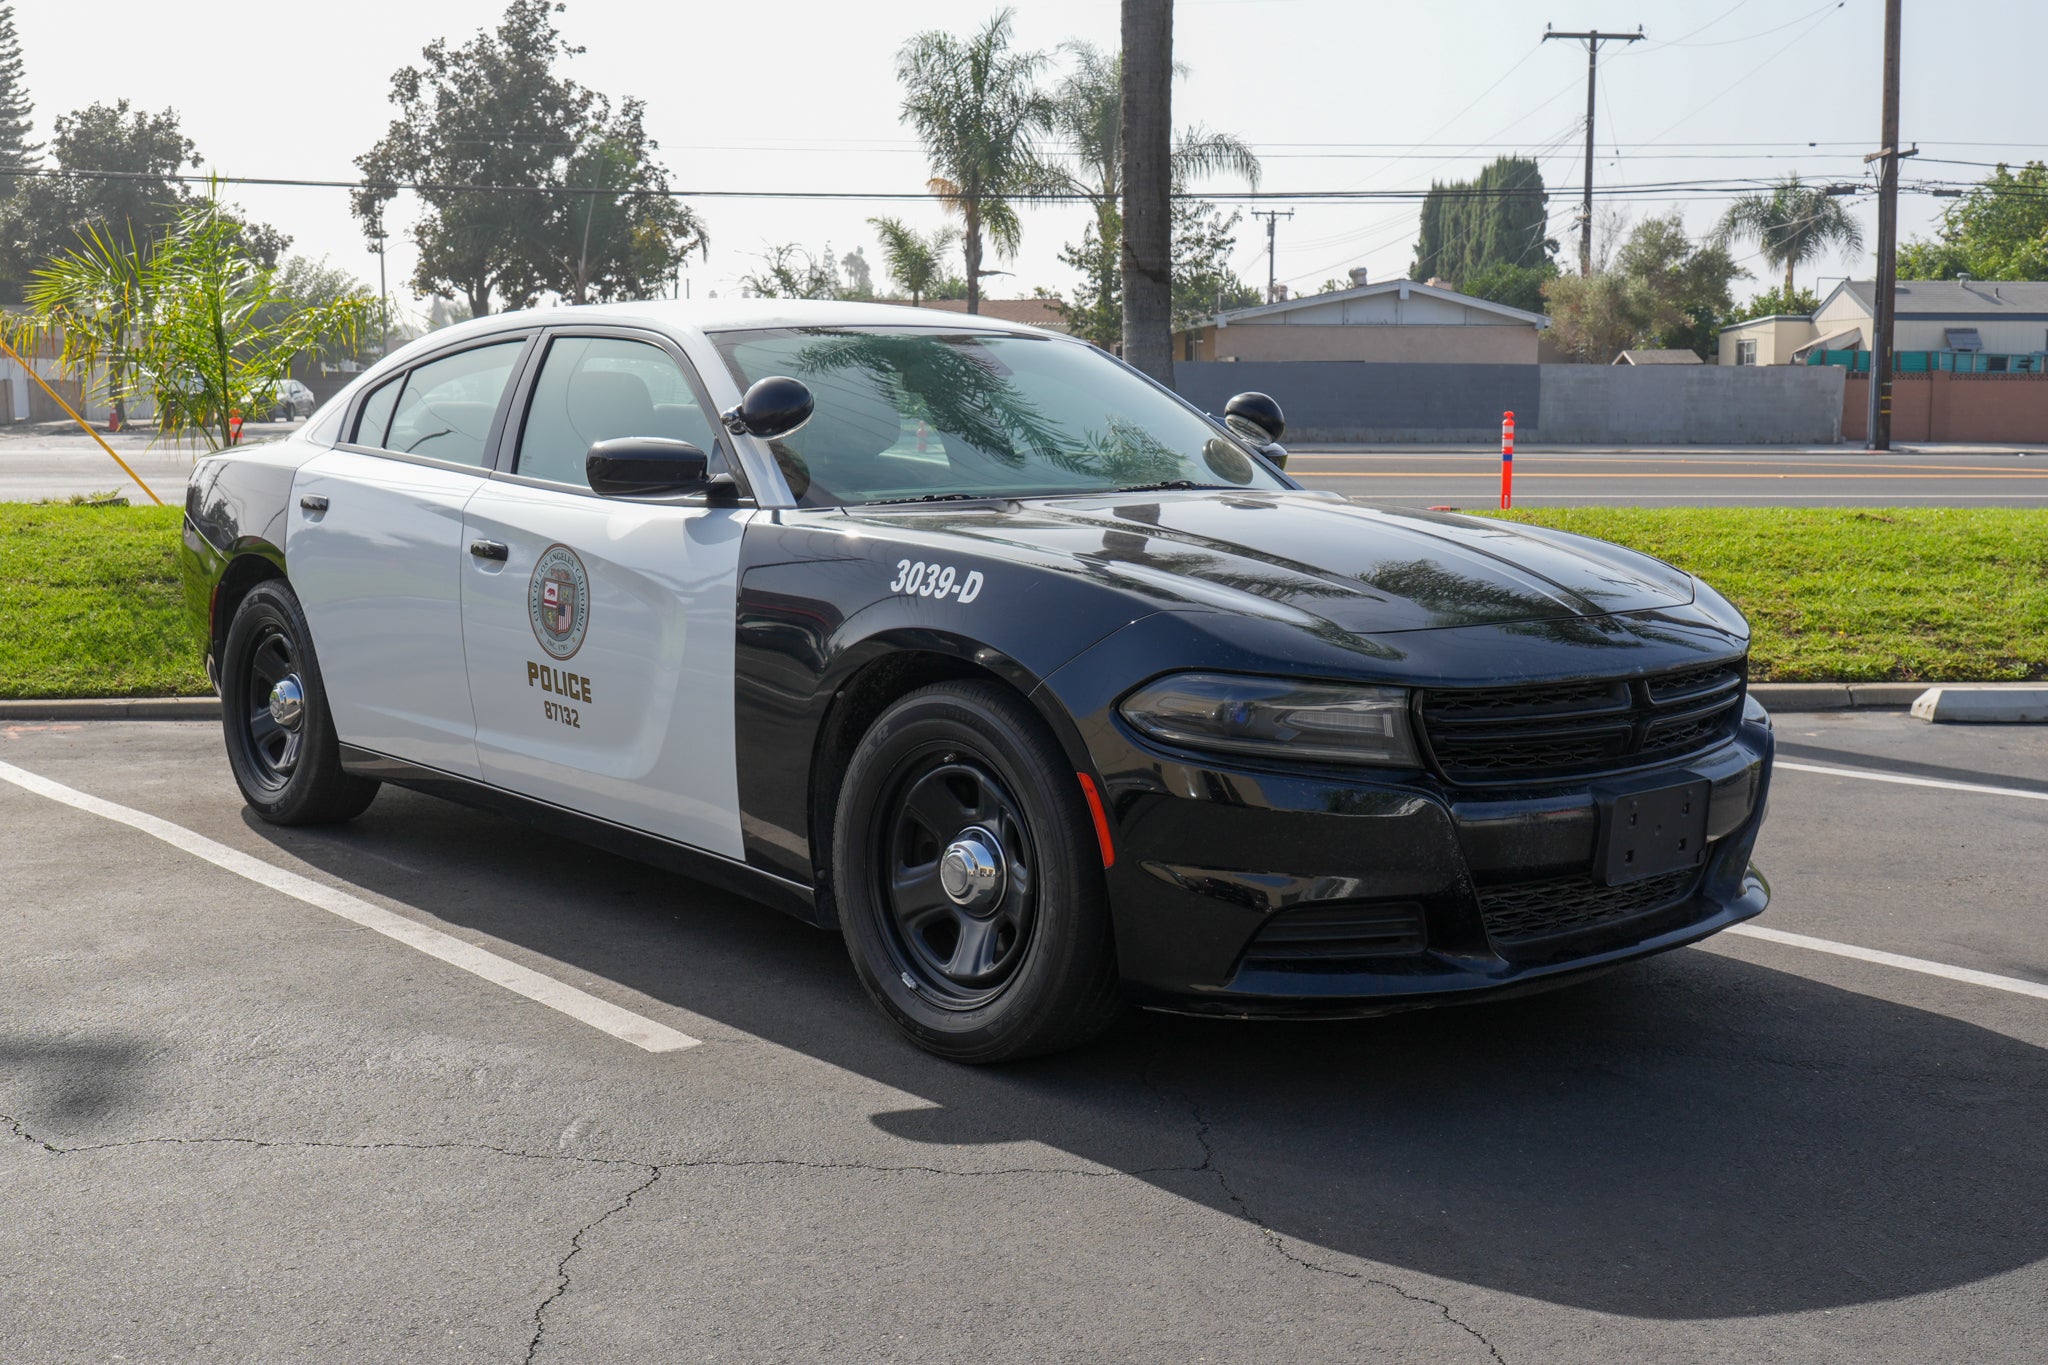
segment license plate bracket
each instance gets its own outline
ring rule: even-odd
[[[1601,816],[1594,871],[1603,885],[1617,886],[1700,866],[1706,858],[1710,782],[1694,777],[1679,783],[1595,793]]]

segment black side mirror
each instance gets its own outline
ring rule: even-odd
[[[804,425],[814,413],[815,400],[807,385],[796,379],[783,376],[770,376],[757,381],[745,393],[740,404],[721,414],[721,420],[729,431],[772,440],[791,433]]]
[[[679,496],[705,493],[721,482],[730,484],[730,475],[710,476],[708,455],[700,447],[685,441],[655,437],[625,437],[597,442],[588,449],[585,467],[590,488],[601,495],[619,497]]]
[[[1273,398],[1261,392],[1245,392],[1232,397],[1225,406],[1225,424],[1239,436],[1261,446],[1279,441],[1285,431],[1285,420],[1281,408]]]

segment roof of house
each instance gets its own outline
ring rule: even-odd
[[[2048,319],[2048,281],[1938,281],[1902,280],[1896,285],[1895,316],[1925,320],[1958,317],[1993,320],[2027,321]],[[1822,310],[1845,290],[1864,314],[1874,313],[1875,282],[1850,280],[1839,285],[1822,304]]]
[[[1012,299],[982,299],[978,316],[1065,332],[1070,330],[1065,314],[1065,306],[1060,299],[1035,297]],[[926,309],[965,314],[967,302],[963,299],[925,300],[919,306]]]
[[[1612,363],[1634,365],[1696,365],[1704,363],[1699,355],[1688,349],[1634,349],[1621,351]]]
[[[1322,293],[1296,296],[1276,302],[1223,312],[1211,320],[1214,325],[1223,326],[1240,321],[1269,317],[1304,308],[1321,306],[1396,292],[1403,298],[1415,295],[1452,302],[1478,311],[1529,324],[1538,328],[1547,328],[1551,321],[1543,315],[1528,312],[1445,288],[1405,279],[1398,279]]]
[[[1735,331],[1745,328],[1767,324],[1787,322],[1800,322],[1811,323],[1814,317],[1810,314],[1773,314],[1731,323],[1722,328],[1723,332]]]

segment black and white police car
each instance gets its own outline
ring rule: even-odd
[[[426,336],[371,370],[289,440],[206,458],[190,479],[181,556],[190,603],[206,632],[234,776],[258,816],[283,825],[353,818],[387,781],[506,811],[768,902],[843,935],[864,987],[911,1039],[948,1058],[993,1062],[1074,1044],[1102,1030],[1122,1002],[1225,1015],[1359,1015],[1547,984],[1694,941],[1764,910],[1768,891],[1748,861],[1765,808],[1773,736],[1746,688],[1747,624],[1711,587],[1652,558],[1583,537],[1462,516],[1365,510],[1286,477],[1278,406],[1245,394],[1219,423],[1092,346],[1025,327],[883,306],[751,300],[574,308],[500,315]]]

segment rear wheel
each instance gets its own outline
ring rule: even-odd
[[[888,709],[865,736],[851,760],[839,802],[834,841],[834,884],[850,955],[868,993],[911,1039],[938,1055],[972,1063],[1003,1061],[1073,1046],[1101,1033],[1118,1009],[1117,975],[1098,846],[1074,772],[1040,718],[1014,694],[993,684],[946,684],[915,691]]]
[[[238,605],[222,653],[220,676],[225,740],[232,771],[248,805],[267,823],[294,825],[345,821],[361,813],[375,798],[378,782],[345,774],[306,620],[295,595],[281,579],[256,584]]]

